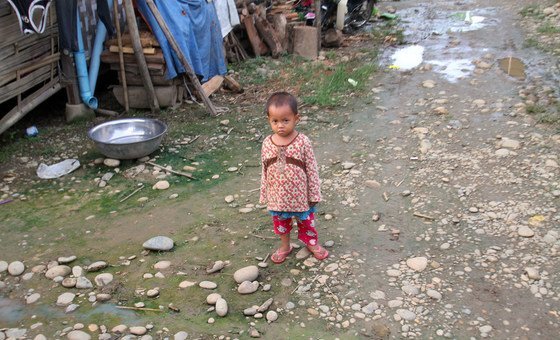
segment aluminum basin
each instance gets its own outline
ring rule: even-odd
[[[159,148],[164,135],[167,131],[167,125],[159,120],[143,118],[132,118],[109,121],[98,125],[89,130],[88,135],[94,142],[98,150],[104,155],[111,158],[120,159],[132,159],[141,158],[150,154]]]

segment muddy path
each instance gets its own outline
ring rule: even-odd
[[[72,207],[47,219],[49,227],[28,229],[12,217],[0,240],[8,259],[25,259],[28,268],[71,254],[78,255],[77,265],[86,266],[97,260],[107,261],[116,283],[102,290],[114,297],[109,303],[87,302],[95,292],[77,292],[78,310],[68,313],[54,303],[65,289],[36,276],[27,280],[4,276],[0,302],[0,327],[26,329],[29,338],[41,333],[48,338],[62,338],[77,325],[85,325],[87,333],[120,335],[111,329],[118,325],[153,326],[149,334],[154,338],[171,338],[179,331],[189,332],[191,338],[245,339],[258,334],[264,338],[348,339],[375,338],[438,338],[555,339],[560,329],[560,310],[559,161],[560,139],[557,131],[525,113],[528,103],[518,95],[535,81],[554,85],[556,58],[525,46],[525,34],[519,23],[523,1],[418,1],[382,2],[380,8],[395,7],[404,28],[406,45],[386,48],[380,58],[380,70],[371,80],[371,90],[364,96],[350,98],[334,111],[303,110],[306,118],[300,129],[313,139],[320,167],[325,201],[319,206],[318,225],[321,240],[329,245],[331,256],[323,262],[294,254],[282,265],[269,264],[259,270],[260,289],[252,295],[238,295],[232,277],[236,269],[261,262],[277,246],[267,214],[258,204],[258,142],[229,150],[234,156],[224,167],[243,167],[232,175],[222,172],[220,182],[196,192],[180,191],[178,200],[151,201],[122,213],[117,209],[87,213]],[[195,285],[204,280],[214,281],[229,305],[229,316],[221,318],[205,303],[208,292]],[[174,252],[144,253],[139,245],[154,235],[167,235],[175,241]],[[279,313],[278,320],[268,323],[264,316],[243,316],[243,310],[254,305],[259,306],[269,298],[275,299],[270,309]],[[510,76],[500,68],[500,59],[515,57],[524,63],[525,78]],[[221,273],[207,275],[205,266],[220,259],[228,264]],[[122,310],[115,306],[137,304],[161,310],[165,313]],[[34,292],[41,292],[43,304],[24,304]],[[171,266],[156,276],[155,263],[170,260]],[[146,291],[158,286],[160,293],[156,299],[146,298]],[[246,127],[267,134],[264,121]],[[182,312],[176,313],[168,309],[170,302]],[[233,133],[231,139],[246,137]],[[223,198],[233,195],[229,204]],[[392,58],[399,52],[404,58]],[[45,214],[50,203],[44,202]]]

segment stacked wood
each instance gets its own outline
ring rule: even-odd
[[[154,85],[161,86],[171,86],[175,81],[165,79],[166,66],[162,51],[157,41],[151,32],[141,31],[141,43],[147,64],[150,76]],[[137,86],[143,86],[143,84],[134,54],[131,37],[127,32],[122,37],[126,79],[128,85]],[[105,44],[107,48],[101,55],[101,60],[105,63],[110,64],[111,70],[120,70],[119,61],[119,50],[116,38],[107,40]]]
[[[271,55],[274,59],[287,51],[289,46],[289,29],[286,27],[292,23],[297,24],[303,24],[300,13],[295,12],[292,3],[277,1],[273,3],[272,7],[268,11],[263,4],[258,4],[249,0],[237,0],[236,4],[240,18],[242,28],[252,52],[256,56]]]

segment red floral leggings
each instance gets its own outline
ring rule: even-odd
[[[305,220],[301,220],[296,218],[297,222],[298,230],[298,239],[307,245],[313,246],[317,244],[317,233],[316,229],[314,225],[314,214],[310,212],[309,218]],[[284,235],[290,233],[292,229],[292,218],[282,219],[278,216],[273,216],[273,220],[274,230],[275,234],[280,235]]]

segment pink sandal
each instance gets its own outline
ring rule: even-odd
[[[272,254],[270,258],[273,263],[279,264],[285,261],[288,255],[292,252],[293,248],[291,245],[290,246],[289,250],[285,251],[279,251],[279,249],[278,249]]]
[[[316,259],[321,260],[322,260],[328,257],[329,256],[329,252],[326,249],[319,245],[318,245],[313,248],[309,247],[307,247],[308,249],[313,255]]]

